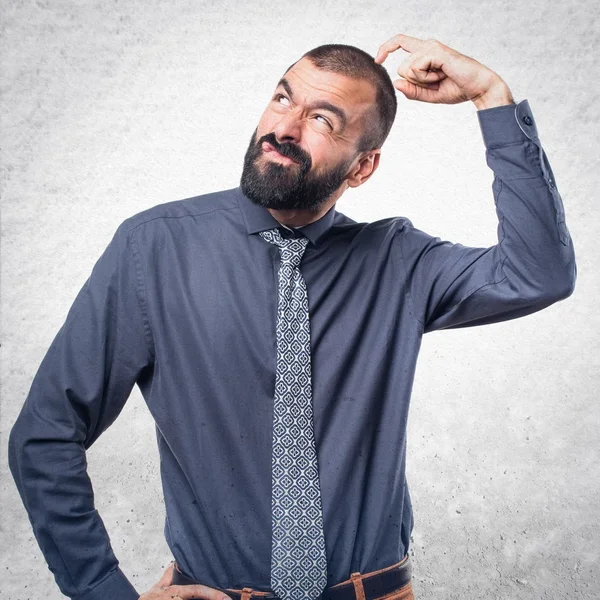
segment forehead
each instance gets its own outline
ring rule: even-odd
[[[308,58],[302,58],[283,76],[288,82],[292,90],[295,103],[308,104],[323,101],[339,106],[348,116],[348,126],[358,123],[363,115],[373,106],[376,100],[376,93],[374,85],[367,81],[320,69],[313,64]]]

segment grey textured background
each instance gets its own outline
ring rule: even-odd
[[[492,68],[507,82],[516,100],[528,98],[565,205],[567,224],[574,240],[579,273],[574,295],[538,313],[508,322],[462,330],[435,332],[424,336],[409,420],[408,470],[416,521],[412,545],[416,599],[590,599],[598,597],[599,524],[598,299],[598,77],[599,5],[595,2],[442,2],[256,2],[148,1],[2,1],[2,171],[1,290],[2,298],[0,462],[1,487],[0,596],[9,600],[62,598],[40,552],[7,466],[6,441],[36,370],[93,265],[123,219],[152,205],[237,185],[248,141],[280,75],[306,50],[324,43],[351,43],[374,55],[379,45],[397,33],[437,39]],[[403,214],[431,234],[473,246],[495,244],[497,223],[491,188],[493,174],[487,166],[474,104],[450,106],[410,102],[399,92],[399,112],[374,178],[341,198],[336,208],[360,222]],[[153,421],[136,387],[118,420],[87,453],[97,504],[123,569],[141,594],[156,582],[171,558],[162,533],[164,513]],[[393,77],[406,54],[399,50],[384,63]]]

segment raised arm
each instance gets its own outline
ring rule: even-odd
[[[136,382],[151,375],[153,360],[152,337],[143,309],[143,279],[135,261],[135,233],[125,221],[95,264],[90,276],[81,289],[41,363],[21,411],[10,432],[8,446],[9,465],[41,550],[61,592],[71,598],[79,600],[105,600],[112,597],[121,600],[137,600],[139,595],[119,567],[103,522],[94,505],[93,489],[87,472],[86,451],[116,419]]]
[[[374,61],[382,63],[391,52],[401,49],[411,53],[397,70],[402,77],[392,83],[409,99],[427,103],[455,104],[469,100],[475,104],[486,148],[487,163],[494,173],[493,191],[498,219],[498,243],[487,248],[469,247],[434,237],[414,227],[409,219],[400,219],[395,241],[402,255],[417,316],[425,332],[436,330],[486,324],[516,318],[535,312],[570,295],[573,291],[577,274],[573,244],[566,226],[563,204],[547,157],[542,147],[528,101],[514,103],[509,88],[498,74],[475,60],[434,39],[425,40],[399,34],[382,44]]]
[[[493,192],[498,221],[498,243],[487,248],[469,247],[434,237],[416,228],[407,219],[396,234],[411,284],[411,295],[425,332],[504,321],[533,313],[569,296],[574,288],[577,272],[573,244],[566,225],[563,205],[549,162],[540,142],[534,119],[527,100],[515,103],[477,111],[486,150],[487,163],[494,173]]]

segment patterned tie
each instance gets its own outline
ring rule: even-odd
[[[306,285],[299,269],[299,265],[309,240],[301,234],[298,238],[283,238],[278,228],[260,232],[261,238],[280,247],[281,259],[278,278],[277,353],[274,410],[272,462],[272,542],[271,587],[281,600],[313,600],[321,594],[327,583],[327,570],[320,489],[313,426],[309,314]]]

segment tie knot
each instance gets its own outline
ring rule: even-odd
[[[271,243],[278,246],[280,250],[282,262],[290,263],[293,267],[299,265],[309,240],[303,234],[296,232],[299,237],[295,238],[284,238],[278,228],[268,230],[259,232],[262,238]]]

